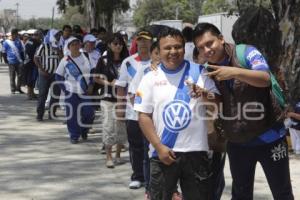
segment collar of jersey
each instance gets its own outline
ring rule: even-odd
[[[182,70],[185,65],[185,60],[178,66],[180,67],[178,67],[174,70],[167,69],[161,62],[160,66],[163,72],[164,71],[166,73],[170,74],[174,74],[177,73]]]

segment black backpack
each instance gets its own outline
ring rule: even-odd
[[[236,44],[249,44],[255,46],[264,56],[267,60],[270,67],[272,71],[277,70],[275,69],[278,64],[278,58],[280,57],[281,49],[281,33],[279,29],[279,26],[271,12],[265,8],[261,6],[257,7],[258,6],[251,6],[245,10],[245,11],[238,19],[233,25],[232,36]]]

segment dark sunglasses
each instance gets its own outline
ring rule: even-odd
[[[119,46],[123,46],[124,45],[120,42],[112,42],[112,44],[116,46],[119,45]]]

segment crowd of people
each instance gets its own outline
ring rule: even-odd
[[[203,199],[220,200],[225,184],[223,171],[226,157],[228,157],[232,179],[232,200],[253,200],[253,190],[256,165],[258,161],[262,166],[274,199],[279,200],[294,200],[290,176],[288,149],[286,138],[287,128],[289,128],[295,153],[300,155],[300,103],[296,104],[294,109],[286,113],[286,121],[282,116],[282,110],[271,96],[270,68],[266,59],[255,46],[247,45],[243,54],[246,66],[242,66],[238,59],[235,45],[227,43],[218,28],[209,23],[199,23],[195,28],[185,27],[182,31],[164,26],[156,36],[149,29],[141,29],[135,34],[130,47],[127,34],[123,31],[109,33],[102,27],[98,29],[94,28],[87,34],[77,25],[73,26],[65,25],[62,30],[52,29],[46,31],[38,30],[32,35],[25,34],[20,37],[17,29],[13,29],[6,40],[1,41],[1,58],[9,65],[10,88],[11,94],[24,93],[21,87],[26,85],[28,100],[37,100],[36,120],[42,122],[48,106],[48,119],[56,118],[58,109],[65,110],[66,124],[71,145],[86,141],[95,118],[95,110],[102,110],[102,141],[106,157],[106,168],[113,168],[124,163],[120,153],[127,143],[132,171],[129,189],[145,188],[145,199],[158,200],[198,200]],[[116,148],[116,156],[111,155],[114,144]],[[39,94],[34,94],[37,86]],[[63,98],[64,104],[58,103]]]

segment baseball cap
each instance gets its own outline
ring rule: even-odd
[[[83,39],[83,43],[90,42],[95,42],[97,40],[95,36],[91,34],[86,34],[88,35],[85,35]]]
[[[144,30],[142,30],[138,32],[136,36],[136,39],[144,38],[145,39],[152,40],[153,38],[152,34],[148,31]]]

